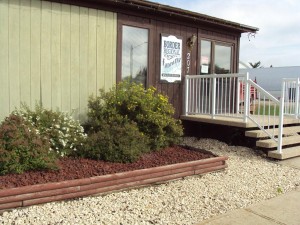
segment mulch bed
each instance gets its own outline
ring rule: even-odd
[[[113,163],[88,159],[66,158],[60,159],[59,164],[60,170],[56,171],[42,171],[36,172],[32,171],[21,174],[12,174],[0,176],[0,189],[12,188],[44,183],[55,182],[85,178],[115,173],[135,170],[160,166],[185,162],[215,157],[212,153],[202,150],[197,150],[179,146],[172,146],[164,149],[160,151],[149,153],[142,156],[137,162],[125,164],[119,163]]]

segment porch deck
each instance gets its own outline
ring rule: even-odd
[[[209,75],[187,75],[185,85],[184,114],[180,118],[186,121],[199,122],[208,124],[221,125],[246,129],[245,137],[256,138],[256,146],[264,149],[268,152],[268,156],[272,158],[283,159],[293,157],[300,156],[300,79],[283,78],[281,96],[279,100],[250,79],[248,74],[213,74]]]
[[[257,125],[249,119],[247,120],[249,121],[245,122],[244,123],[243,118],[238,118],[239,114],[235,114],[238,116],[234,117],[217,116],[213,119],[211,115],[200,114],[198,115],[182,115],[181,118],[183,120],[199,122],[205,123],[229,126],[241,128],[257,128]],[[290,116],[285,116],[283,121],[283,125],[296,124],[300,123],[299,119],[288,117]],[[256,121],[262,121],[264,120],[264,116],[256,115],[252,115],[251,117],[255,118]],[[268,126],[269,122],[266,117],[265,120],[262,124],[262,126]],[[279,117],[277,116],[275,121],[279,121]]]

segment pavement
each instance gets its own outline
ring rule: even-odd
[[[286,193],[258,204],[252,205],[246,208],[240,209],[235,210],[227,213],[204,221],[196,225],[279,225],[300,225],[300,186],[296,190]],[[289,159],[277,162],[279,164],[285,165],[300,170],[300,156],[295,158]]]

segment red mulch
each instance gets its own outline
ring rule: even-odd
[[[31,171],[21,174],[12,174],[0,176],[0,189],[10,188],[38,184],[63,181],[90,177],[121,172],[141,169],[178,163],[216,157],[208,152],[199,150],[197,151],[188,149],[178,146],[166,148],[161,151],[149,153],[142,156],[137,162],[125,164],[119,163],[113,163],[88,159],[66,158],[60,159],[59,164],[60,170],[56,171],[41,171],[37,172]]]

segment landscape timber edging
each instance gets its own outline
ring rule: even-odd
[[[112,174],[87,178],[71,180],[59,182],[40,184],[14,188],[4,189],[0,190],[0,212],[19,207],[25,207],[45,203],[70,199],[92,195],[101,194],[112,191],[152,184],[159,182],[163,182],[188,176],[208,173],[224,169],[227,167],[226,160],[229,158],[226,156],[217,156],[217,157],[163,166],[149,168]]]

